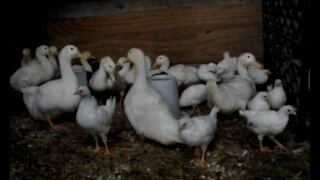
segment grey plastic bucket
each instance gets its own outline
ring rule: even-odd
[[[175,118],[180,118],[180,114],[179,97],[176,80],[173,76],[165,74],[157,74],[159,75],[154,75],[150,77],[148,77],[148,80],[151,86],[160,93],[160,94],[164,99]]]
[[[82,66],[80,65],[74,65],[73,64],[72,69],[77,77],[78,81],[78,85],[86,86],[88,87],[87,73],[86,72]]]

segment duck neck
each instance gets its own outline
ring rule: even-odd
[[[100,72],[105,72],[105,68],[104,70],[103,66],[101,62],[97,71]]]
[[[216,81],[217,80],[211,79],[207,81],[207,84],[208,94],[210,97],[214,97],[216,93],[219,93],[219,89],[217,84]]]
[[[142,61],[137,61],[139,62],[135,65],[136,69],[136,84],[139,84],[139,86],[144,87],[142,86],[148,83],[147,80],[147,72],[146,61],[144,60]]]
[[[55,71],[56,70],[58,69],[58,65],[56,59],[55,60],[55,55],[50,53],[49,52],[48,58],[51,64]]]
[[[160,65],[160,70],[164,72],[167,72],[168,68],[169,70],[170,62],[168,61],[164,61],[166,62],[162,63],[161,67]]]
[[[24,55],[22,59],[22,63],[29,63],[31,60],[31,55],[25,55],[27,56]]]
[[[61,78],[64,80],[71,79],[69,78],[74,79],[76,79],[76,76],[72,69],[71,64],[71,60],[70,60],[65,57],[63,57],[59,56],[59,61],[61,74]]]
[[[98,70],[94,73],[101,77],[101,75],[104,79],[105,78],[107,73],[104,68],[100,65],[98,69]]]
[[[221,102],[225,101],[227,97],[224,91],[221,91],[217,84],[216,80],[214,79],[210,79],[212,80],[207,81],[207,87],[208,91],[207,93],[208,99],[214,103],[212,104],[217,104],[219,107],[220,102]]]
[[[146,58],[146,67],[148,73],[151,69],[151,63],[152,65],[151,60],[150,58],[146,56],[145,60]]]
[[[249,76],[248,71],[246,66],[245,66],[240,62],[238,62],[237,65],[237,70],[239,75],[244,78],[251,79]]]
[[[49,63],[48,58],[46,56],[42,55],[38,55],[40,54],[36,55],[37,58],[41,65],[45,65]]]

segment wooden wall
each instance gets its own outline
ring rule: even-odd
[[[249,51],[255,54],[260,60],[263,56],[262,38],[262,10],[260,0],[246,3],[221,3],[208,5],[185,7],[171,7],[121,12],[91,17],[61,18],[50,18],[47,24],[48,42],[49,45],[54,44],[61,48],[65,45],[70,44],[77,45],[81,51],[89,50],[93,55],[99,58],[106,55],[110,55],[115,61],[121,56],[125,56],[131,47],[138,47],[143,49],[153,60],[157,55],[162,54],[168,55],[173,63],[188,63],[195,64],[208,62],[210,61],[217,62],[221,60],[223,51],[229,51],[232,56],[236,56],[243,52]]]

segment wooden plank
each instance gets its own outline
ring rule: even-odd
[[[100,58],[106,55],[110,55],[115,61],[121,56],[126,56],[128,50],[132,47],[138,47],[142,49],[153,59],[160,54],[167,54],[173,63],[204,63],[212,61],[216,62],[221,60],[223,51],[229,51],[231,55],[236,56],[243,52],[249,51],[255,54],[258,58],[262,58],[262,12],[261,3],[249,3],[247,4],[234,4],[194,7],[182,7],[140,11],[121,13],[102,16],[79,18],[52,20],[48,21],[48,44],[55,44],[60,48],[67,44],[74,44],[78,46],[81,51],[88,50],[94,55]]]
[[[50,4],[48,4],[49,10],[48,14],[49,18],[73,18],[88,17],[105,15],[117,13],[133,11],[142,10],[147,10],[163,8],[185,7],[206,6],[222,4],[231,4],[229,3],[237,4],[241,4],[257,2],[261,2],[261,0],[158,0],[154,1],[146,0],[101,0],[97,1],[83,0],[61,0],[60,2],[55,1]]]

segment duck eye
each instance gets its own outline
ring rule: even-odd
[[[250,56],[248,56],[246,57],[250,58]]]
[[[111,65],[109,65],[109,68],[111,68]]]
[[[70,49],[73,50],[75,48],[71,47]]]
[[[162,57],[161,57],[158,59],[162,59]]]

